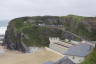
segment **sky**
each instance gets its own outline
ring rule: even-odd
[[[96,0],[0,0],[0,20],[4,20],[9,19],[9,20],[14,18],[26,16],[42,16],[46,15],[57,16],[64,16],[69,14],[73,14],[83,16],[96,16]]]

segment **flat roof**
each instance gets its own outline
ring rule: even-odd
[[[69,48],[68,51],[67,51],[63,54],[73,56],[78,56],[82,57],[86,56],[93,50],[93,46],[90,45],[86,43],[82,43],[78,45],[75,45]]]

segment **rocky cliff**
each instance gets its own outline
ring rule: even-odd
[[[86,17],[71,15],[67,15],[69,16],[64,16],[60,17],[56,16],[44,16],[26,17],[17,18],[10,21],[8,26],[7,29],[5,36],[4,42],[3,45],[7,46],[8,50],[9,49],[17,50],[25,52],[27,51],[29,46],[33,46],[42,47],[48,46],[49,42],[49,37],[60,37],[61,39],[68,38],[68,39],[81,40],[81,38],[87,40],[92,40],[92,41],[96,40],[96,17]],[[80,38],[77,37],[73,35],[73,32],[76,36],[77,34]]]

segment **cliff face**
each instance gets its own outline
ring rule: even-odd
[[[96,40],[96,17],[84,17],[78,16],[71,15],[62,17],[52,16],[47,16],[39,17],[41,16],[31,17],[25,17],[13,19],[12,22],[11,20],[7,28],[6,34],[5,35],[5,39],[3,44],[7,46],[7,48],[17,50],[23,51],[23,52],[27,51],[29,46],[36,46],[41,47],[48,46],[49,42],[49,39],[47,38],[52,37],[59,37],[63,39],[66,38],[77,40],[81,40],[77,38],[72,35],[71,35],[67,32],[75,33],[75,34],[80,36],[82,38],[88,40]],[[62,27],[62,30],[55,27],[60,27],[58,28]]]
[[[17,33],[16,28],[14,24],[15,23],[10,22],[7,28],[7,30],[5,34],[5,37],[3,45],[4,45],[9,49],[15,50],[24,51],[25,52],[27,48],[24,47],[27,47],[21,44],[23,43],[19,40],[21,40],[21,36],[20,32],[18,32]]]

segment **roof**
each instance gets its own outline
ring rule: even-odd
[[[53,62],[49,61],[45,63],[43,64],[55,64]]]
[[[76,56],[84,57],[88,55],[93,49],[93,46],[90,45],[86,43],[82,43],[78,45],[75,45],[71,47],[64,53],[65,55]]]
[[[67,31],[65,31],[62,36],[62,38],[65,38],[71,40],[77,40],[78,37],[81,41],[82,40],[81,37],[80,37],[77,35],[71,32]]]
[[[67,57],[65,57],[61,59],[55,63],[53,64],[76,64]]]
[[[65,57],[61,59],[56,62],[52,62],[50,61],[43,64],[76,64],[72,62],[74,61],[71,61],[66,55]]]

